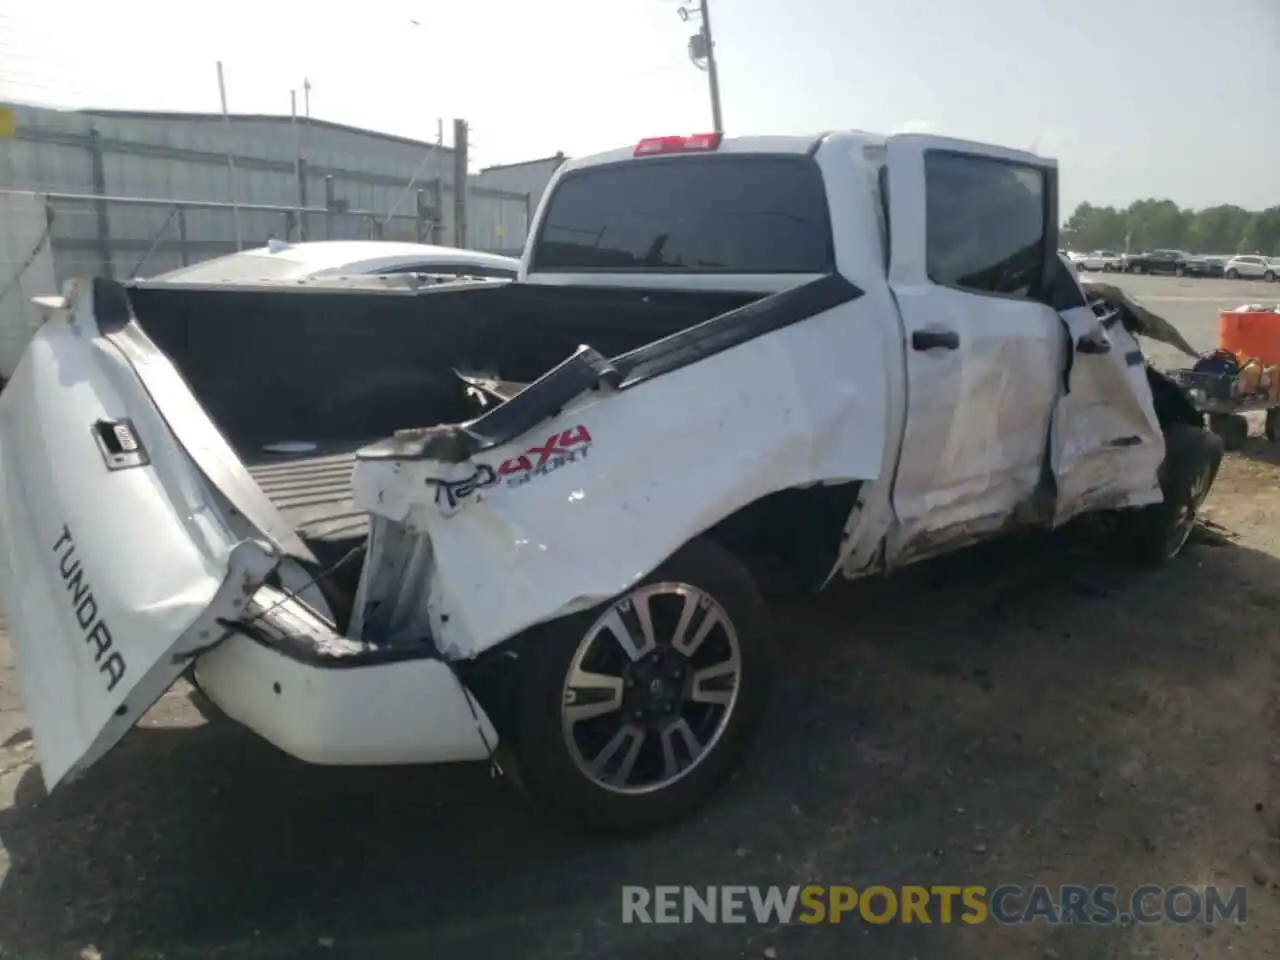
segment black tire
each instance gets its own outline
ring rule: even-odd
[[[1272,442],[1276,442],[1280,437],[1280,408],[1272,407],[1267,410],[1265,417],[1264,434],[1267,439]]]
[[[1233,268],[1226,271],[1224,275],[1226,279],[1234,280],[1239,278],[1238,271]]]
[[[1263,277],[1264,281],[1269,282],[1275,282],[1277,277],[1276,272],[1269,270],[1264,273]]]
[[[640,834],[679,820],[707,800],[739,766],[763,717],[773,680],[773,638],[767,610],[758,587],[738,559],[714,541],[699,538],[689,542],[634,589],[594,609],[531,630],[522,641],[521,657],[526,661],[521,679],[513,754],[518,765],[517,778],[527,793],[588,830],[612,834]],[[563,717],[570,671],[593,625],[621,600],[636,596],[639,590],[658,583],[677,583],[697,588],[716,602],[735,632],[740,665],[735,698],[714,741],[682,774],[645,792],[623,792],[595,781],[579,764],[580,745],[571,748]],[[646,733],[641,756],[659,742]],[[691,661],[686,672],[691,681],[694,669]]]
[[[1198,428],[1176,423],[1165,427],[1166,453],[1159,478],[1164,498],[1162,503],[1118,513],[1114,545],[1123,558],[1147,567],[1158,567],[1172,560],[1182,551],[1197,521],[1198,512],[1216,477],[1223,455],[1223,444],[1218,436]]]
[[[1237,414],[1211,414],[1208,419],[1209,430],[1220,438],[1226,450],[1231,451],[1238,450],[1244,446],[1248,438],[1248,422],[1244,417]]]
[[[1174,272],[1177,277],[1184,277],[1186,272],[1184,266],[1177,266]]]

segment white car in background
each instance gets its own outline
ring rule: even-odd
[[[1115,272],[1122,270],[1123,260],[1122,255],[1113,251],[1101,250],[1085,254],[1078,259],[1077,264],[1081,270],[1090,271]]]
[[[1224,276],[1228,279],[1244,278],[1249,279],[1264,279],[1270,282],[1275,280],[1280,274],[1280,267],[1273,261],[1259,255],[1242,255],[1231,258],[1224,266]]]
[[[168,282],[211,283],[301,279],[329,276],[361,276],[415,273],[457,275],[512,280],[518,275],[519,261],[509,257],[466,249],[405,242],[362,240],[290,243],[272,240],[267,246],[238,252],[177,269],[151,278]]]

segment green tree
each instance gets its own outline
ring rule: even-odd
[[[1244,252],[1256,253],[1268,256],[1280,256],[1280,206],[1274,206],[1262,211],[1251,215],[1243,236],[1242,245]]]
[[[1076,249],[1087,251],[1102,249],[1123,250],[1126,227],[1123,215],[1112,207],[1097,207],[1082,202],[1064,227],[1064,240]]]
[[[1125,212],[1125,217],[1132,239],[1132,250],[1148,250],[1160,248],[1181,249],[1186,245],[1190,217],[1171,200],[1144,199],[1133,202]]]
[[[1147,198],[1133,202],[1124,210],[1081,203],[1062,226],[1061,241],[1073,249],[1084,251],[1103,249],[1125,250],[1137,252],[1159,249],[1178,249],[1196,253],[1226,255],[1241,253],[1257,253],[1268,256],[1280,256],[1280,206],[1261,211],[1248,211],[1235,205],[1220,205],[1199,210],[1184,210],[1168,199]]]
[[[1236,205],[1221,205],[1194,212],[1191,217],[1191,223],[1188,233],[1187,245],[1192,252],[1210,254],[1236,254],[1253,214]]]

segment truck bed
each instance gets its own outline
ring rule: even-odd
[[[363,539],[368,527],[366,514],[353,506],[351,498],[351,474],[355,461],[355,452],[364,443],[343,443],[317,447],[315,451],[304,453],[262,453],[248,465],[249,471],[261,489],[305,541],[312,543],[341,543]]]
[[[300,536],[313,547],[341,545],[344,549],[365,537],[368,527],[366,514],[353,506],[351,495],[351,475],[358,449],[379,438],[373,437],[360,441],[329,442],[302,453],[259,450],[245,456],[249,471],[258,485]],[[462,384],[482,394],[488,404],[505,401],[517,393],[526,385],[477,375],[459,374]]]

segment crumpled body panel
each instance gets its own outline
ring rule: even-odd
[[[880,475],[884,453],[889,359],[898,346],[883,338],[896,330],[874,314],[880,298],[868,296],[626,389],[588,392],[518,439],[461,462],[383,458],[358,461],[353,481],[356,504],[386,522],[377,523],[351,630],[367,630],[373,623],[371,611],[396,610],[384,620],[393,635],[429,631],[445,655],[470,657],[529,627],[597,604],[636,583],[687,541],[741,507],[775,491],[821,483],[872,479]]]

